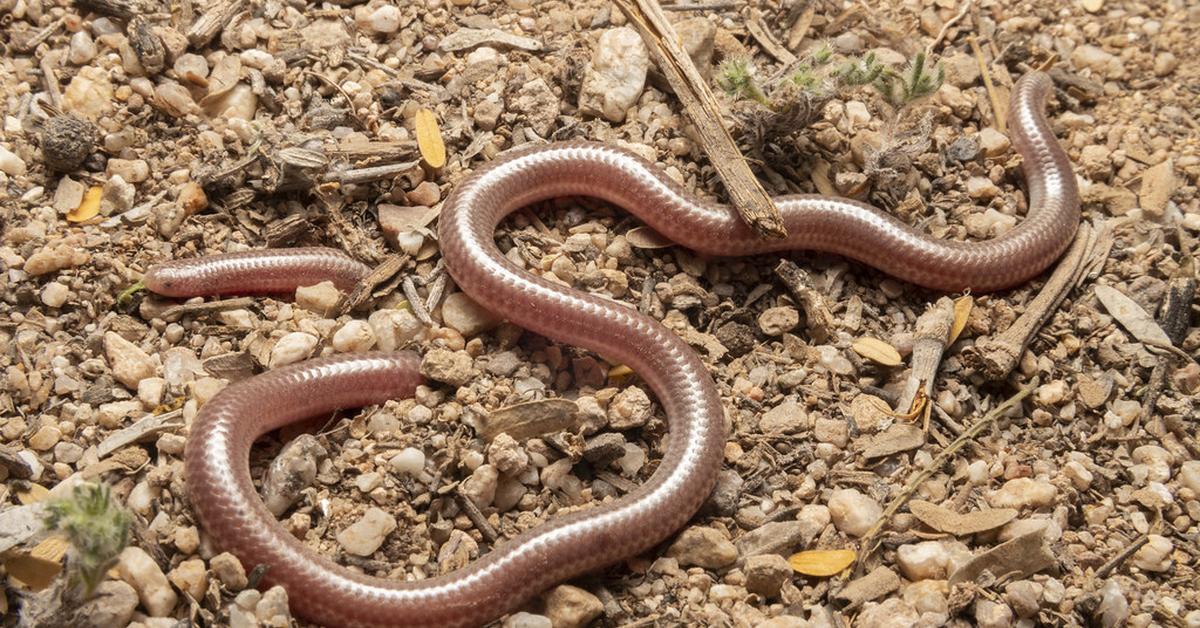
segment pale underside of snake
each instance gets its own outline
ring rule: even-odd
[[[411,353],[372,353],[317,359],[278,369],[231,385],[206,404],[191,426],[186,453],[186,477],[191,504],[213,539],[249,566],[267,565],[264,583],[284,585],[297,615],[330,626],[476,626],[518,608],[547,587],[644,552],[670,536],[691,518],[711,490],[721,464],[725,433],[721,399],[706,367],[686,343],[655,320],[606,299],[564,287],[516,268],[497,248],[493,236],[499,221],[515,210],[541,200],[574,194],[596,197],[626,209],[671,240],[707,255],[730,256],[793,250],[827,251],[856,259],[902,279],[934,289],[988,291],[1012,287],[1041,273],[1066,249],[1079,223],[1079,199],[1070,163],[1046,122],[1043,106],[1052,86],[1045,74],[1033,73],[1016,82],[1010,108],[1010,127],[1029,195],[1029,211],[1021,224],[999,238],[981,242],[937,241],[869,205],[832,197],[793,196],[776,199],[789,237],[776,240],[760,240],[731,208],[695,198],[653,166],[626,151],[600,144],[571,142],[514,150],[468,176],[445,202],[439,221],[440,250],[455,282],[477,302],[515,324],[558,341],[583,347],[631,367],[656,394],[670,425],[662,463],[645,483],[621,498],[563,516],[494,546],[487,554],[461,570],[419,581],[395,581],[363,575],[316,554],[281,527],[256,494],[248,464],[251,443],[262,434],[300,419],[411,395],[420,381],[418,357]],[[348,289],[369,269],[336,250],[311,248],[256,251],[169,262],[149,269],[144,280],[149,289],[167,296],[283,292],[329,279]]]

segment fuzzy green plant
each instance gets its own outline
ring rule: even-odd
[[[899,109],[936,93],[944,81],[944,66],[939,63],[931,72],[924,52],[918,52],[902,74],[887,72],[872,83],[890,104]]]
[[[871,52],[862,57],[848,59],[837,68],[833,73],[834,78],[843,86],[853,87],[871,84],[875,84],[886,76],[887,72],[885,67],[878,60],[875,54]]]
[[[732,58],[722,63],[718,71],[717,83],[730,97],[752,99],[766,107],[770,108],[770,101],[755,80],[750,62],[743,58]]]
[[[81,587],[84,598],[90,597],[117,559],[122,550],[128,545],[131,516],[113,498],[108,485],[84,483],[75,487],[72,495],[49,503],[46,519],[47,527],[65,534],[72,546],[68,556],[68,568],[72,583]]]

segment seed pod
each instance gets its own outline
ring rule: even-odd
[[[78,168],[93,151],[96,139],[96,129],[92,123],[80,117],[68,114],[55,116],[49,119],[45,124],[42,131],[42,149],[44,162],[49,169],[59,172],[71,172]]]
[[[166,56],[166,51],[159,36],[153,32],[151,23],[142,16],[136,16],[129,24],[127,31],[130,46],[136,54],[143,68],[150,77],[161,72],[165,66]]]

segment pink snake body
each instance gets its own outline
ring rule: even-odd
[[[595,196],[627,209],[668,238],[705,254],[728,256],[801,249],[827,251],[857,259],[900,278],[935,289],[989,291],[1014,286],[1041,273],[1068,247],[1079,221],[1079,199],[1069,161],[1046,122],[1043,107],[1052,84],[1043,73],[1023,76],[1013,90],[1010,119],[1013,143],[1020,156],[1030,199],[1028,216],[1007,234],[989,241],[972,243],[935,240],[868,205],[831,197],[799,196],[777,198],[789,237],[778,240],[759,240],[731,208],[698,200],[640,158],[609,146],[573,142],[512,151],[464,179],[444,205],[439,224],[440,248],[452,278],[471,298],[517,325],[562,342],[583,347],[632,367],[655,392],[670,424],[666,453],[651,479],[623,498],[564,516],[503,542],[463,570],[418,581],[402,582],[362,575],[318,555],[286,532],[257,497],[247,462],[252,441],[266,432],[307,417],[410,395],[419,383],[419,359],[412,353],[373,353],[317,359],[278,369],[229,386],[205,405],[191,427],[186,454],[186,475],[190,501],[209,534],[248,566],[267,565],[264,582],[286,587],[294,613],[329,626],[477,626],[518,608],[550,586],[649,550],[685,525],[710,493],[721,463],[726,436],[721,399],[706,367],[684,341],[648,316],[604,299],[564,287],[518,269],[498,250],[493,237],[498,223],[514,210],[540,200],[567,195]],[[347,289],[367,272],[367,268],[331,248],[258,251],[170,262],[149,269],[143,281],[150,290],[172,296],[286,291],[328,279]]]

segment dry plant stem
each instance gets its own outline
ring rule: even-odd
[[[816,7],[816,3],[809,3],[804,11],[789,29],[786,45],[789,50],[793,50],[797,47],[807,34],[815,17]]]
[[[419,164],[415,161],[406,162],[361,168],[326,174],[321,181],[328,183],[335,182],[341,184],[359,184],[391,178],[410,170]]]
[[[250,297],[239,297],[227,299],[197,303],[186,303],[168,308],[159,315],[165,322],[173,322],[186,315],[193,315],[204,314],[248,307],[254,304],[254,299]]]
[[[58,74],[55,68],[60,59],[60,54],[56,53],[48,53],[40,60],[40,66],[52,104],[57,108],[61,109],[63,98],[61,87],[60,88]]]
[[[1039,293],[1027,307],[1025,311],[1008,329],[993,337],[979,339],[968,354],[970,362],[990,380],[1002,380],[1014,368],[1031,339],[1048,319],[1068,293],[1075,287],[1092,258],[1099,236],[1091,226],[1085,223],[1080,227],[1071,246]]]
[[[27,53],[32,51],[40,44],[50,38],[62,25],[64,21],[63,18],[59,18],[25,41],[13,45],[13,50],[19,53]]]
[[[1104,579],[1111,573],[1118,568],[1139,549],[1148,542],[1148,534],[1143,534],[1135,541],[1127,546],[1119,553],[1102,565],[1095,573],[1094,579]]]
[[[822,293],[814,288],[808,273],[789,260],[781,260],[774,270],[777,275],[800,304],[806,315],[806,326],[812,339],[817,343],[825,342],[831,335],[836,323]]]
[[[935,48],[937,48],[946,36],[950,28],[951,28],[965,17],[967,13],[973,5],[973,0],[963,0],[959,10],[951,19],[945,22],[932,42],[925,49],[926,55],[932,54]]]
[[[792,52],[775,40],[763,22],[761,14],[755,11],[746,23],[746,29],[765,52],[785,65],[789,65],[797,61],[797,57]]]
[[[1177,347],[1183,340],[1188,330],[1192,305],[1197,286],[1190,263],[1186,263],[1181,269],[1180,273],[1169,281],[1167,294],[1164,301],[1159,322],[1170,341]],[[1167,378],[1172,359],[1164,355],[1158,355],[1156,363],[1151,373],[1143,400],[1141,417],[1152,417],[1156,409],[1157,402]]]
[[[245,0],[217,0],[201,13],[198,18],[189,26],[186,35],[193,48],[201,48],[215,37],[245,5]]]
[[[481,534],[486,542],[490,544],[494,544],[498,537],[496,530],[492,527],[475,503],[464,493],[461,484],[455,488],[454,494],[456,501],[473,525]]]
[[[435,325],[417,291],[415,283],[411,276],[406,276],[401,283],[402,290],[410,306],[415,317],[425,325],[430,326]]]
[[[351,292],[342,296],[335,309],[338,316],[344,315],[357,308],[367,301],[376,287],[396,275],[410,258],[406,255],[391,255],[373,269],[369,274],[365,276]]]
[[[972,34],[968,40],[979,66],[988,95],[992,105],[994,122],[998,130],[1002,133],[1007,133],[1007,123],[1006,108],[1002,108],[1002,103],[997,94],[995,88],[988,65],[985,60],[976,38]]]
[[[911,412],[913,403],[923,385],[925,394],[932,397],[933,385],[954,321],[954,302],[947,297],[943,297],[917,319],[911,361],[912,366],[908,379],[895,407],[895,412],[906,413]]]
[[[740,8],[743,3],[739,0],[724,2],[701,3],[697,4],[683,3],[662,5],[662,9],[668,11],[719,11]]]
[[[977,436],[992,425],[1001,415],[1017,405],[1035,390],[1039,383],[1039,378],[1035,377],[1015,394],[993,409],[978,421],[969,427],[943,450],[929,465],[914,475],[899,494],[890,502],[876,522],[861,539],[859,555],[855,572],[860,571],[877,546],[876,540],[881,530],[917,491],[920,485],[941,469],[954,456],[956,452],[967,444],[974,441]]]
[[[381,158],[391,161],[401,157],[412,157],[417,155],[418,148],[416,142],[412,140],[399,140],[397,141],[377,141],[357,142],[337,145],[334,151],[352,161],[363,159]]]
[[[722,123],[721,107],[683,47],[678,36],[655,0],[614,0],[645,41],[651,57],[668,81],[695,127],[705,153],[725,184],[731,202],[746,223],[762,237],[780,238],[787,235],[779,210],[755,177],[729,132]]]
[[[120,448],[160,432],[184,427],[183,412],[182,408],[161,414],[148,416],[130,426],[113,433],[98,445],[96,455],[102,459]]]

